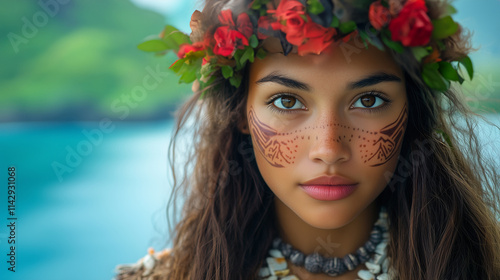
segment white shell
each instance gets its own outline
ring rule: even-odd
[[[366,280],[375,280],[375,276],[370,272],[367,270],[359,270],[357,274],[361,279]]]
[[[279,271],[286,270],[287,268],[287,263],[285,259],[283,258],[277,258],[268,257],[266,260],[268,264],[269,269],[272,275],[276,275],[277,273],[277,271],[279,275]]]
[[[271,249],[269,252],[270,255],[275,258],[282,258],[284,257],[280,251],[275,249]]]
[[[387,273],[384,273],[378,276],[377,277],[376,279],[379,280],[389,280],[389,277]]]
[[[146,269],[150,269],[154,267],[156,263],[157,260],[151,255],[146,255],[143,259],[143,264],[145,268]]]
[[[379,243],[376,247],[375,252],[382,255],[383,254],[385,254],[385,250],[387,246],[387,242],[385,241],[383,241]]]
[[[371,273],[376,274],[380,273],[381,267],[380,265],[369,262],[366,262],[365,264],[368,269]]]
[[[371,262],[377,264],[381,265],[385,259],[386,258],[385,254],[375,254]]]
[[[390,263],[389,258],[387,258],[383,261],[382,266],[382,270],[384,271],[388,271],[389,263],[389,261]]]
[[[155,257],[152,255],[147,255],[143,258],[143,262],[142,262],[145,269],[145,270],[142,275],[145,276],[151,274],[155,266],[157,261]]]
[[[260,269],[259,272],[259,277],[265,277],[270,276],[271,273],[270,272],[268,268],[266,267],[264,267]]]

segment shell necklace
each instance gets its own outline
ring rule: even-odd
[[[266,259],[266,263],[259,269],[259,278],[267,280],[300,280],[297,276],[291,275],[286,259],[289,259],[294,265],[303,266],[311,273],[324,273],[330,276],[337,276],[349,271],[355,270],[357,266],[364,263],[368,270],[362,270],[358,271],[358,275],[359,279],[368,280],[372,279],[381,280],[390,280],[394,272],[389,266],[390,260],[387,256],[386,249],[389,237],[388,230],[388,222],[386,209],[382,207],[379,214],[379,218],[374,225],[368,241],[353,254],[349,254],[341,258],[325,258],[318,253],[314,253],[306,256],[301,252],[295,249],[290,245],[277,238],[273,241],[273,245],[269,251],[269,255]]]

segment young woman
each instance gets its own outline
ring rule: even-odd
[[[458,87],[466,74],[472,79],[473,69],[467,54],[470,47],[462,29],[451,17],[453,8],[446,2],[417,0],[341,1],[316,0],[304,1],[237,1],[207,0],[203,12],[195,12],[191,20],[192,35],[189,41],[169,26],[159,39],[144,43],[141,48],[152,51],[176,50],[180,59],[170,67],[186,82],[194,81],[194,95],[179,112],[176,135],[181,133],[190,119],[195,119],[194,141],[188,162],[176,180],[173,198],[180,191],[187,193],[181,220],[176,224],[172,248],[156,254],[152,252],[135,265],[120,266],[117,279],[494,279],[500,279],[500,240],[497,186],[500,180],[492,164],[482,158],[476,137],[473,115],[461,101],[460,90],[450,88],[450,83]],[[175,152],[176,140],[174,136],[170,150]]]

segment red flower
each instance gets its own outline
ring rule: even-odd
[[[213,50],[214,54],[219,55],[230,57],[234,52],[236,48],[242,49],[249,44],[247,39],[241,32],[232,29],[228,26],[222,26],[218,27],[214,35],[215,45]]]
[[[333,36],[337,35],[336,29],[332,28],[326,28],[316,23],[309,21],[304,27],[305,42],[298,47],[298,55],[304,55],[310,53],[319,54],[327,48],[333,41]]]
[[[351,40],[351,39],[356,37],[359,36],[359,32],[358,30],[354,30],[354,31],[348,34],[344,37],[342,39],[343,42],[346,43]]]
[[[286,34],[286,38],[288,42],[294,45],[298,45],[302,44],[303,41],[305,36],[305,27],[307,23],[300,15],[296,14],[295,16],[289,17],[286,21],[286,25],[282,26],[281,25],[281,30]],[[309,24],[311,21],[309,17],[309,19]]]
[[[274,13],[278,21],[287,20],[290,16],[294,16],[298,14],[300,15],[305,14],[305,8],[303,4],[298,1],[292,0],[282,0],[278,6],[276,10],[268,10],[267,12],[270,14]]]
[[[183,58],[190,52],[194,52],[203,50],[204,48],[200,41],[192,45],[185,43],[180,45],[179,50],[177,54],[179,58]]]
[[[408,0],[403,7],[397,17],[392,20],[389,25],[389,29],[391,32],[393,41],[400,41],[405,46],[423,46],[429,43],[433,27],[428,15],[426,14],[427,10],[424,0]]]
[[[224,25],[233,26],[235,26],[232,15],[232,11],[230,10],[222,10],[219,15],[218,18],[220,22]]]
[[[249,38],[253,33],[253,26],[247,13],[241,13],[237,18],[237,30],[243,34],[247,38]]]
[[[369,12],[369,18],[370,22],[375,29],[379,30],[383,27],[389,23],[391,15],[390,14],[389,10],[381,4],[381,0],[377,0],[379,1],[374,2],[370,5]]]

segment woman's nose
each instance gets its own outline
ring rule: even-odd
[[[333,122],[329,122],[328,124],[318,126],[314,130],[313,137],[311,137],[312,142],[310,146],[309,155],[310,160],[317,162],[322,162],[326,164],[331,165],[347,161],[351,158],[350,141],[350,137],[345,134],[349,132],[349,128],[348,126]]]

